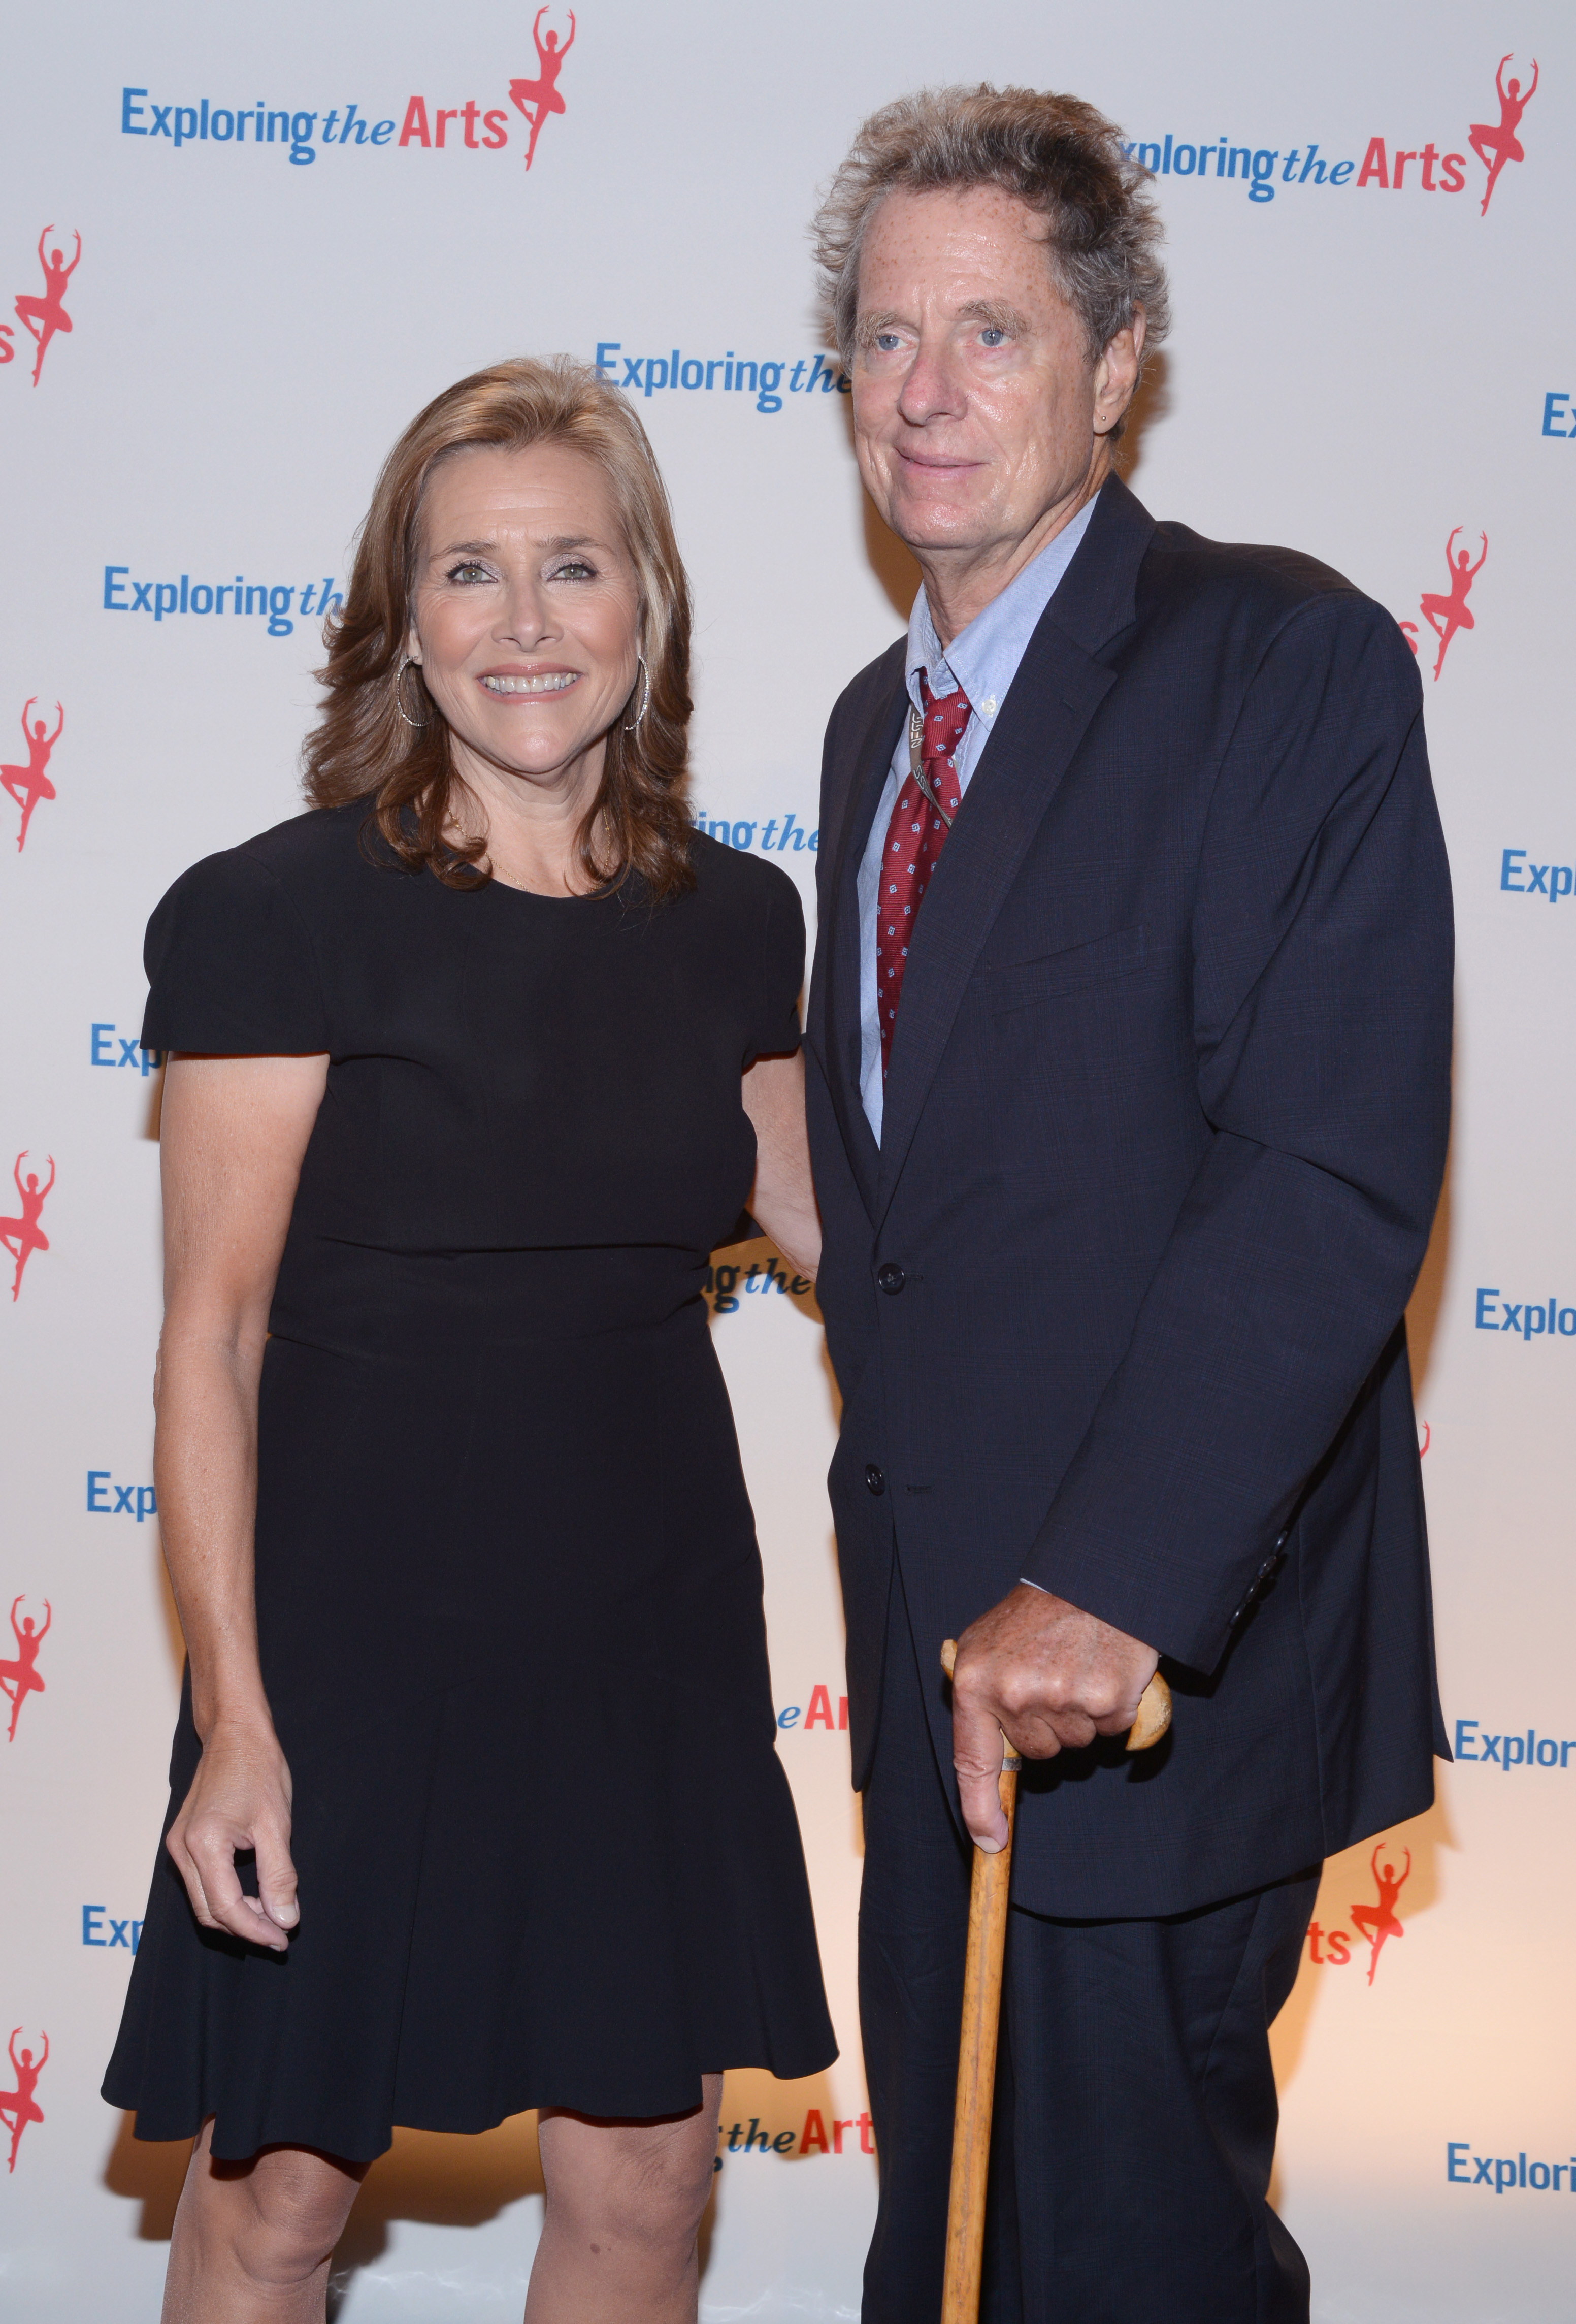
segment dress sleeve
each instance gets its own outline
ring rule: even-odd
[[[144,964],[151,988],[141,1038],[146,1048],[222,1055],[307,1055],[331,1048],[315,945],[300,910],[272,872],[241,848],[209,857],[185,872],[164,896],[150,920],[144,944]]]
[[[806,937],[803,910],[797,888],[787,874],[771,866],[774,874],[764,911],[759,982],[744,1065],[746,1071],[757,1056],[792,1054],[801,1046],[797,1000],[804,982]]]

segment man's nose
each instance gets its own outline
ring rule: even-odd
[[[922,339],[905,379],[897,404],[900,416],[912,425],[921,426],[936,418],[955,416],[962,411],[965,397],[962,380],[945,346],[931,347]]]

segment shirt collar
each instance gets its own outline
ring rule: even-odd
[[[963,687],[974,712],[990,725],[1002,704],[1033,632],[1067,569],[1092,517],[1097,493],[944,650],[936,635],[923,586],[917,595],[910,616],[906,662],[906,681],[911,704],[920,710],[918,674],[925,670],[933,697]]]

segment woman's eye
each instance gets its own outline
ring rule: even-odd
[[[550,577],[555,580],[577,580],[595,577],[595,569],[583,559],[574,559],[555,569]]]
[[[473,560],[467,560],[450,568],[446,577],[452,583],[468,584],[490,578],[486,567]]]

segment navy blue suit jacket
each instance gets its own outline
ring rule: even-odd
[[[889,1597],[897,1559],[923,1661],[1026,1576],[1159,1650],[1175,1694],[1174,1731],[1152,1754],[1127,1758],[1118,1739],[1028,1767],[1021,1789],[1014,1895],[1041,1913],[1098,1916],[1174,1913],[1266,1883],[1428,1806],[1444,1736],[1435,1688],[1425,1526],[1403,1315],[1439,1197],[1447,1136],[1452,943],[1448,871],[1424,748],[1417,667],[1392,618],[1330,569],[1287,550],[1216,544],[1149,514],[1112,479],[999,714],[918,917],[894,1035],[879,1150],[861,1107],[856,873],[905,710],[902,641],[856,677],[832,713],[824,760],[818,941],[807,1023],[811,1143],[826,1240],[818,1288],[844,1413],[830,1479],[845,1602],[855,1784],[863,1784],[878,1729]],[[950,1775],[950,1704],[938,1668],[927,1697],[937,1757]]]

